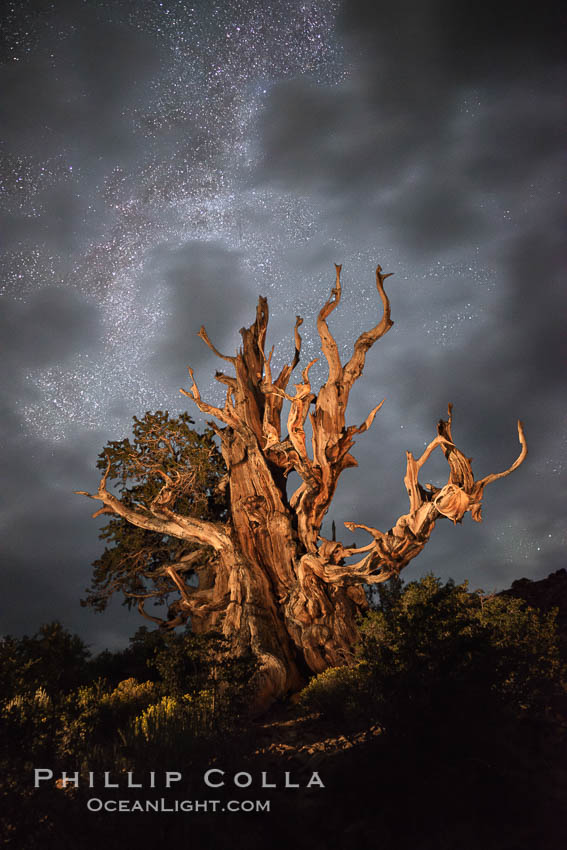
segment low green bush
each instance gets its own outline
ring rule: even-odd
[[[415,740],[458,737],[466,727],[469,737],[481,717],[484,724],[504,725],[512,720],[541,719],[553,712],[563,693],[562,674],[554,612],[544,614],[519,600],[503,596],[484,596],[481,591],[469,592],[466,584],[457,585],[429,575],[404,587],[399,581],[380,588],[379,604],[360,623],[360,641],[354,666],[328,670],[313,678],[301,695],[300,704],[304,710],[314,710],[327,717],[378,725],[393,736]]]

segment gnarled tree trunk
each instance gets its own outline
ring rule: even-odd
[[[376,269],[376,283],[383,310],[379,323],[356,340],[351,358],[343,366],[327,320],[341,298],[340,266],[336,266],[336,283],[316,322],[329,375],[317,395],[312,392],[308,373],[315,360],[306,365],[292,395],[288,391],[289,380],[301,357],[300,316],[295,324],[295,355],[274,380],[271,370],[272,352],[264,351],[269,309],[265,298],[260,297],[254,324],[241,331],[243,345],[234,357],[219,353],[202,327],[198,334],[221,359],[230,363],[233,374],[216,373],[215,378],[228,387],[223,408],[210,405],[202,399],[191,369],[191,397],[201,411],[213,417],[210,425],[218,435],[228,472],[230,519],[226,525],[181,516],[172,510],[176,481],[162,471],[164,485],[158,497],[145,510],[126,506],[106,489],[108,469],[94,498],[103,502],[102,512],[118,514],[133,524],[215,549],[215,561],[199,566],[200,549],[167,568],[173,588],[180,592],[171,626],[190,618],[196,631],[221,630],[233,643],[235,653],[251,648],[261,661],[261,696],[265,702],[299,687],[306,673],[349,662],[357,635],[356,618],[367,606],[364,586],[382,582],[399,573],[425,546],[438,518],[460,522],[467,511],[479,522],[484,486],[510,473],[524,460],[527,450],[521,423],[517,423],[522,452],[509,470],[475,481],[469,459],[453,444],[450,405],[448,419],[438,422],[437,435],[418,459],[408,452],[405,482],[410,509],[386,532],[351,522],[344,523],[348,529],[364,528],[373,540],[360,549],[321,537],[320,530],[342,470],[357,465],[350,452],[356,435],[367,431],[382,403],[376,406],[360,426],[347,426],[345,418],[350,390],[363,371],[367,351],[393,325],[381,267]],[[438,446],[448,460],[449,476],[445,487],[421,486],[418,479],[419,470]],[[297,472],[302,482],[289,499],[285,482],[290,471]],[[283,400],[290,401],[286,435],[281,434]],[[184,579],[188,570],[196,570],[200,581],[196,589]],[[311,422],[311,452],[307,452],[305,426],[308,414]]]

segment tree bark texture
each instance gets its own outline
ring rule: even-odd
[[[424,548],[439,518],[460,522],[467,511],[480,522],[484,486],[518,468],[528,452],[521,422],[517,422],[521,451],[516,461],[506,471],[474,480],[470,461],[453,442],[451,404],[447,419],[438,421],[437,434],[418,459],[408,452],[405,479],[410,509],[386,531],[346,521],[347,529],[361,528],[369,534],[372,542],[358,549],[321,536],[321,527],[343,470],[358,465],[351,452],[355,436],[368,430],[383,402],[374,407],[360,426],[345,424],[350,389],[363,372],[367,352],[392,326],[389,300],[383,285],[389,275],[376,268],[376,287],[382,308],[380,321],[356,340],[351,358],[342,365],[336,342],[326,322],[341,300],[341,267],[336,265],[336,279],[331,295],[318,314],[317,327],[329,375],[316,396],[312,390],[308,374],[315,361],[308,362],[291,392],[288,385],[300,359],[302,318],[295,320],[295,358],[273,378],[271,367],[272,352],[264,350],[269,316],[266,298],[260,297],[253,325],[241,330],[242,346],[234,357],[219,353],[202,327],[199,335],[218,357],[230,364],[230,375],[218,371],[214,377],[228,388],[223,408],[204,402],[190,368],[191,389],[180,391],[191,398],[200,410],[213,418],[211,424],[219,438],[228,473],[231,518],[226,525],[177,515],[170,507],[176,482],[165,473],[162,491],[152,504],[142,508],[125,507],[107,488],[108,469],[93,497],[104,504],[99,512],[114,513],[143,528],[158,531],[214,550],[216,556],[199,565],[200,549],[166,569],[179,596],[171,626],[190,619],[196,631],[220,630],[232,641],[235,653],[251,649],[260,660],[260,694],[265,703],[301,686],[306,674],[349,662],[357,636],[356,618],[367,608],[365,585],[380,583],[396,575]],[[422,486],[417,476],[432,452],[439,448],[447,460],[450,474],[444,487]],[[301,482],[289,498],[286,485],[289,472],[297,472]],[[198,572],[199,585],[195,588],[184,579],[189,570]],[[282,433],[282,413],[284,401],[289,401],[286,434]],[[311,452],[307,448],[305,425],[309,416]]]

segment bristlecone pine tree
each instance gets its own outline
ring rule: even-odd
[[[288,391],[289,380],[301,357],[300,317],[295,321],[295,358],[274,378],[265,345],[268,317],[267,299],[260,296],[253,325],[241,330],[242,346],[234,357],[219,353],[202,326],[199,335],[218,357],[230,364],[233,375],[217,372],[215,378],[228,387],[223,408],[204,402],[190,368],[191,392],[181,391],[214,420],[205,436],[189,430],[189,416],[173,420],[161,413],[136,421],[134,442],[111,443],[104,454],[105,471],[96,494],[77,491],[103,503],[99,513],[114,515],[102,534],[116,544],[99,564],[99,592],[93,602],[103,608],[106,597],[118,588],[137,601],[142,613],[167,627],[190,621],[195,632],[218,631],[230,639],[236,654],[252,650],[260,664],[258,688],[263,703],[301,686],[306,672],[349,663],[357,636],[357,616],[367,608],[365,588],[395,576],[424,549],[438,518],[460,522],[467,511],[479,523],[484,486],[513,472],[528,453],[521,423],[517,422],[521,452],[510,468],[475,481],[469,460],[454,444],[451,429],[451,407],[437,426],[437,435],[417,459],[408,451],[405,479],[410,509],[385,532],[353,522],[344,522],[348,529],[362,528],[372,541],[360,549],[319,534],[342,471],[357,464],[351,452],[355,436],[369,429],[381,405],[376,406],[361,425],[345,425],[349,393],[363,371],[367,352],[393,325],[381,267],[376,268],[376,287],[384,311],[380,322],[357,338],[351,358],[343,365],[327,320],[341,300],[340,266],[336,266],[336,283],[316,322],[329,375],[317,394],[313,394],[308,373],[316,360],[307,363],[293,392]],[[449,464],[449,478],[442,488],[418,483],[420,469],[438,446]],[[144,603],[151,597],[166,600],[173,592],[176,597],[165,622],[144,611]],[[302,481],[289,497],[285,481],[292,470]],[[213,433],[218,436],[227,473],[223,477]],[[288,400],[287,433],[282,435],[281,418],[284,400]],[[213,495],[218,483],[225,486],[226,510],[223,516],[222,497]],[[311,452],[307,451],[305,425],[308,414],[311,425]],[[119,481],[118,496],[106,489],[109,477]]]

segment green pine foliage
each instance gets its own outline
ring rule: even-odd
[[[195,422],[184,412],[172,418],[167,411],[146,412],[142,419],[134,418],[132,438],[109,442],[99,457],[97,467],[104,472],[110,462],[108,481],[126,506],[148,507],[164,485],[163,472],[174,480],[172,509],[181,514],[212,520],[224,520],[227,514],[227,501],[221,485],[227,470],[210,427],[199,433],[191,427]],[[124,603],[130,607],[141,598],[152,598],[158,603],[165,603],[172,584],[163,573],[163,567],[190,553],[195,547],[183,541],[136,527],[119,517],[114,516],[101,528],[100,537],[106,544],[103,555],[94,562],[94,571],[92,583],[82,603],[103,612],[115,591],[124,594]]]

